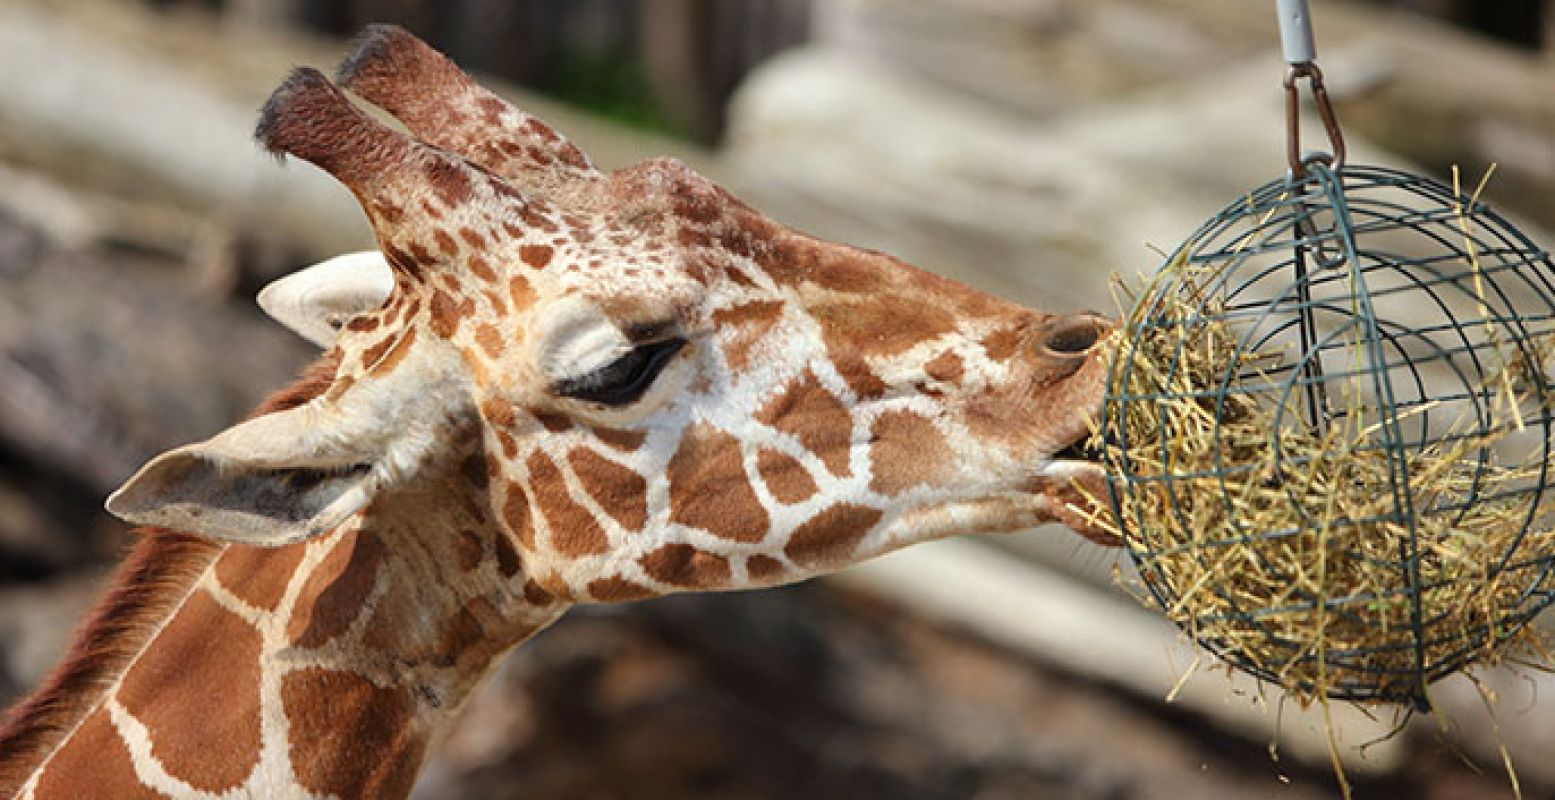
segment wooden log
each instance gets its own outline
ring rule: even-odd
[[[54,244],[38,232],[0,214],[0,439],[16,452],[80,480],[97,494],[109,491],[149,457],[173,445],[208,436],[243,415],[265,393],[281,385],[312,355],[310,347],[248,307],[200,298],[175,263],[150,258],[71,251]]]
[[[293,65],[312,64],[328,69],[344,55],[345,43],[244,26],[222,26],[216,18],[199,14],[158,14],[137,3],[92,0],[64,3],[42,0],[10,0],[0,5],[0,159],[49,173],[62,182],[145,203],[159,203],[231,226],[234,238],[292,254],[271,270],[371,245],[371,235],[348,192],[319,172],[299,163],[282,169],[250,140],[256,110]],[[629,130],[498,83],[492,87],[565,132],[603,166],[613,168],[656,154],[676,155],[709,173],[718,172],[699,148]]]

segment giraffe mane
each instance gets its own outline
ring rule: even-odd
[[[228,545],[168,529],[142,528],[135,530],[136,543],[114,575],[102,597],[75,632],[65,656],[32,693],[0,717],[0,797],[12,797],[42,762],[100,703],[102,698],[181,604],[193,586]],[[332,383],[340,360],[339,350],[333,350],[307,367],[297,381],[266,399],[254,412],[253,416],[294,408],[324,393]]]

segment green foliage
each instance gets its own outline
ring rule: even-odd
[[[562,49],[557,65],[551,69],[540,88],[550,95],[592,111],[617,122],[639,129],[685,138],[690,134],[668,111],[653,89],[644,66],[627,54],[591,52],[573,48]]]

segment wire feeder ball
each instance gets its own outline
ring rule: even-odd
[[[1468,666],[1536,652],[1529,621],[1551,601],[1555,540],[1543,491],[1549,480],[1555,383],[1545,374],[1555,348],[1555,267],[1547,254],[1486,205],[1434,180],[1384,168],[1315,164],[1298,177],[1272,181],[1232,204],[1188,239],[1136,298],[1119,338],[1099,435],[1112,478],[1109,497],[1115,522],[1147,591],[1176,623],[1225,662],[1280,685],[1296,698],[1402,702],[1427,709],[1431,682]]]

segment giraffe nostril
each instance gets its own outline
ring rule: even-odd
[[[1042,344],[1043,348],[1051,354],[1066,357],[1084,354],[1095,348],[1105,335],[1104,323],[1100,319],[1090,316],[1077,316],[1057,322],[1047,334]]]

